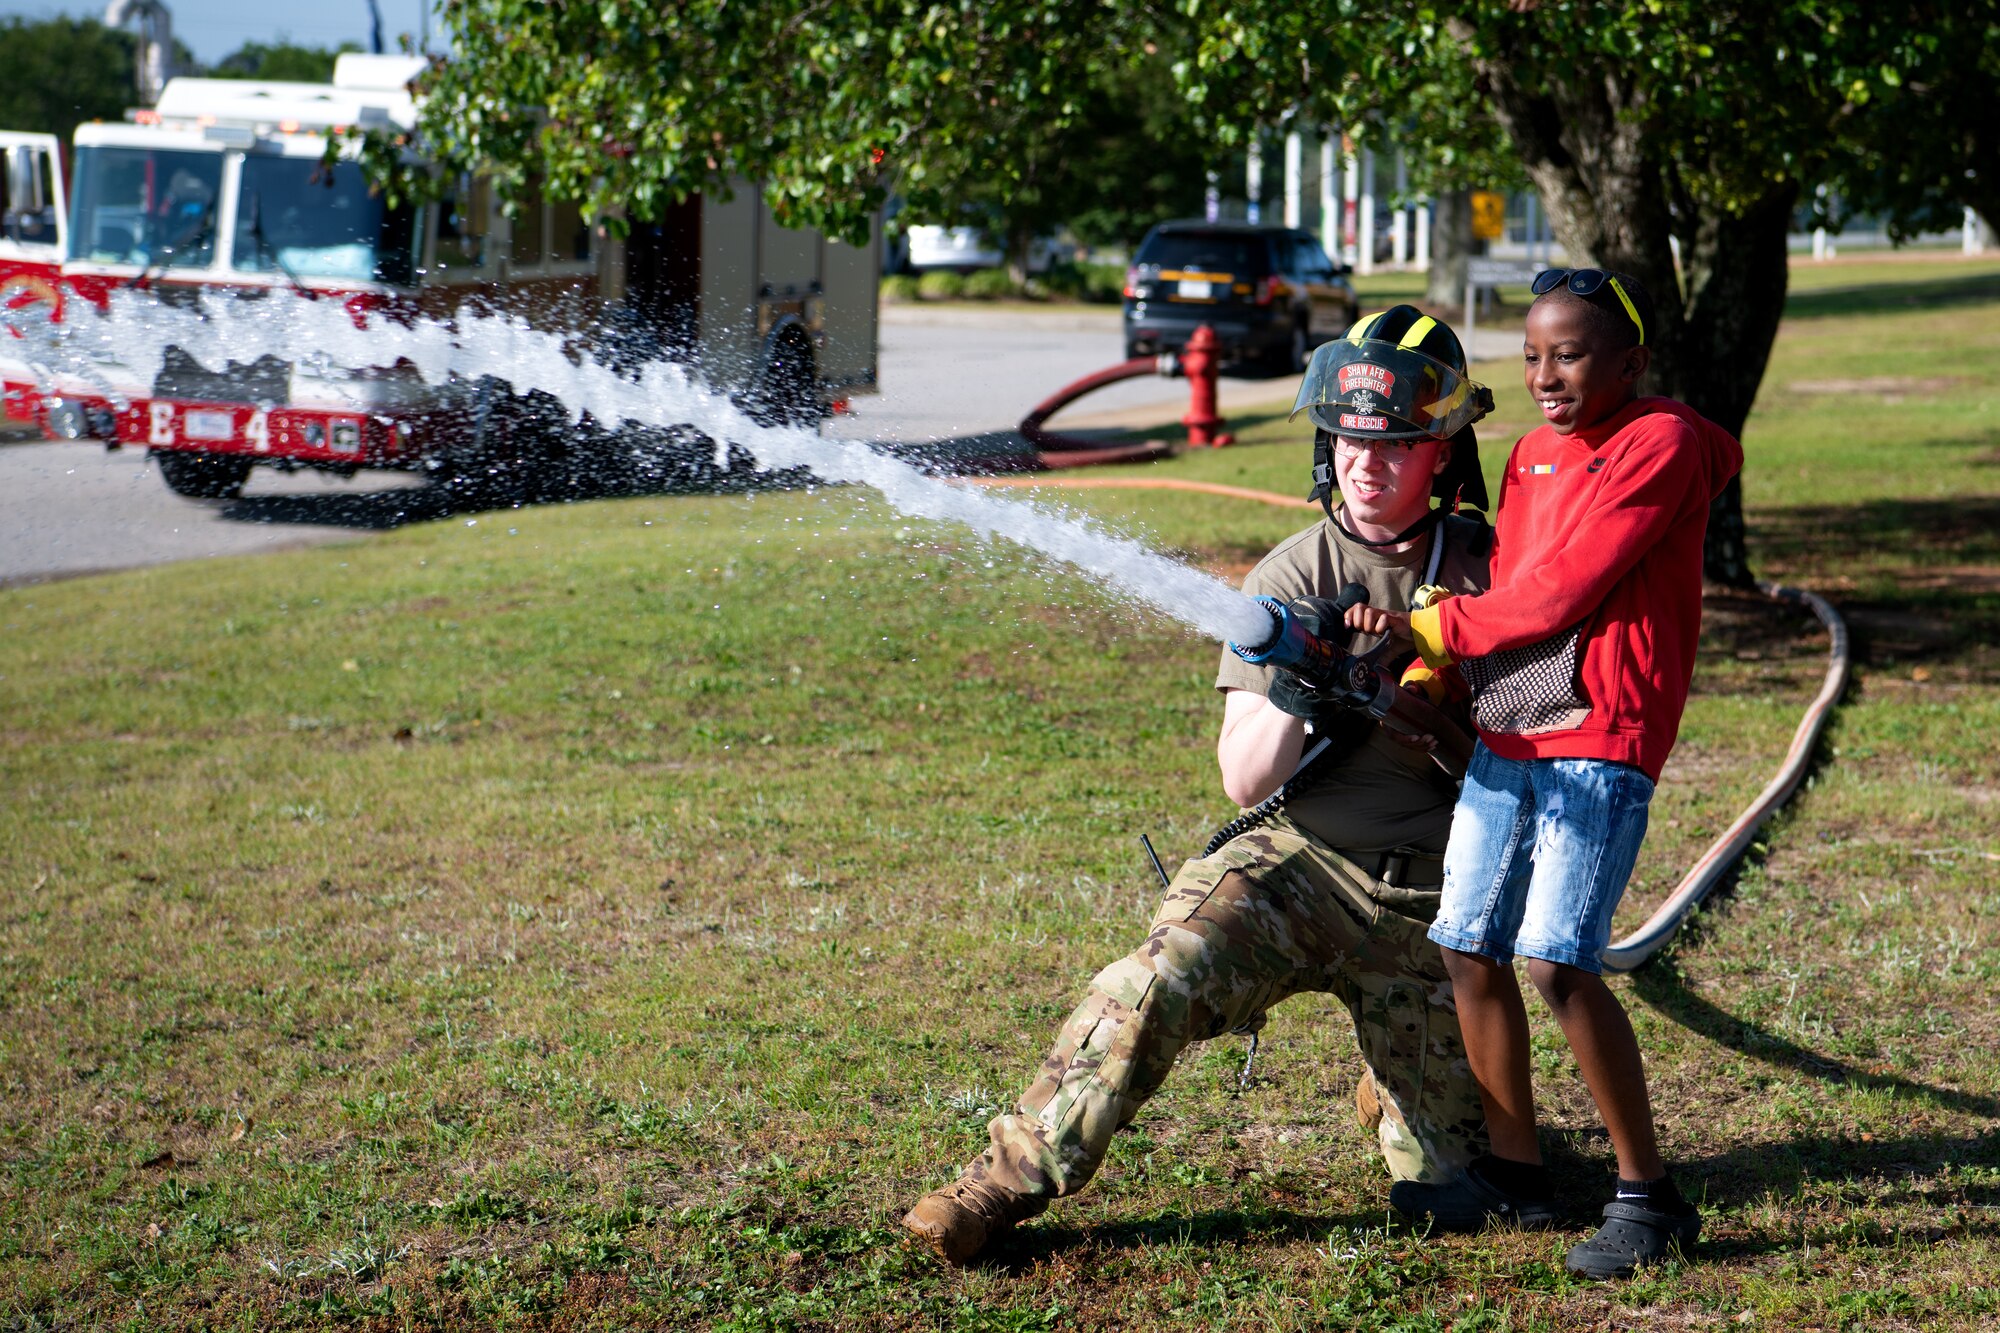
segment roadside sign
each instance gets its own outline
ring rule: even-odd
[[[1528,286],[1545,266],[1537,263],[1475,258],[1467,260],[1467,271],[1462,341],[1470,358],[1476,328],[1478,295],[1481,290],[1498,286]]]
[[[1472,215],[1472,232],[1475,239],[1492,240],[1501,238],[1504,233],[1505,215],[1505,196],[1497,192],[1476,190],[1470,192]]]
[[[1473,258],[1468,260],[1467,282],[1473,286],[1486,287],[1505,285],[1529,285],[1545,265],[1500,260]]]

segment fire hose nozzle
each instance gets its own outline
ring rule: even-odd
[[[1245,661],[1258,665],[1276,664],[1270,661],[1271,655],[1286,636],[1288,630],[1297,624],[1296,619],[1284,605],[1270,597],[1259,597],[1254,600],[1271,615],[1271,631],[1269,637],[1250,646],[1230,640],[1227,646]]]
[[[1270,597],[1255,599],[1273,617],[1270,637],[1258,645],[1246,646],[1232,641],[1228,647],[1249,664],[1279,668],[1301,677],[1335,704],[1363,711],[1394,730],[1410,736],[1430,736],[1435,743],[1433,758],[1453,778],[1463,777],[1474,743],[1464,730],[1423,697],[1401,688],[1384,669],[1310,633],[1288,607]]]
[[[1261,597],[1255,600],[1272,616],[1272,634],[1261,644],[1247,646],[1233,641],[1228,645],[1240,658],[1254,665],[1283,668],[1317,682],[1330,681],[1348,656],[1343,650],[1309,632],[1290,608],[1273,598]]]

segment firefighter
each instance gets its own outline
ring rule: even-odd
[[[1426,929],[1436,911],[1455,783],[1420,749],[1392,739],[1370,717],[1320,701],[1292,675],[1250,665],[1225,650],[1215,686],[1225,697],[1218,757],[1225,792],[1242,807],[1258,806],[1292,779],[1310,740],[1332,742],[1293,784],[1283,805],[1209,854],[1182,865],[1139,948],[1098,974],[1016,1107],[990,1122],[988,1145],[952,1183],[919,1199],[902,1223],[950,1264],[969,1263],[1015,1225],[1083,1187],[1100,1165],[1113,1133],[1133,1119],[1190,1042],[1260,1028],[1270,1007],[1302,991],[1336,995],[1347,1005],[1366,1067],[1356,1099],[1364,1128],[1374,1128],[1392,1178],[1444,1182],[1487,1148],[1481,1108],[1465,1057],[1449,979]],[[1456,512],[1459,501],[1486,506],[1471,424],[1492,407],[1490,394],[1467,377],[1464,352],[1449,327],[1405,305],[1365,318],[1314,354],[1292,415],[1307,411],[1316,429],[1313,494],[1325,517],[1276,546],[1245,578],[1245,592],[1277,599],[1337,643],[1346,632],[1336,592],[1358,582],[1374,605],[1410,606],[1427,584],[1466,594],[1486,588],[1490,528]],[[1353,650],[1372,646],[1372,636],[1354,635]]]

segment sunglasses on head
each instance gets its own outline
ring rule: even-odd
[[[1531,286],[1532,293],[1538,297],[1564,285],[1571,294],[1587,298],[1608,285],[1633,323],[1638,333],[1639,346],[1645,345],[1647,331],[1634,303],[1615,277],[1598,268],[1567,269],[1551,268],[1537,274]]]

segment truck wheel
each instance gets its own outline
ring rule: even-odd
[[[485,376],[468,396],[462,438],[444,452],[436,476],[455,504],[471,507],[515,507],[563,497],[568,489],[566,437],[563,408],[558,401],[539,391],[517,396],[506,382]]]
[[[804,335],[794,330],[787,330],[775,339],[768,359],[757,382],[744,401],[745,410],[757,424],[767,426],[816,427],[822,416],[812,350]]]
[[[1270,372],[1280,375],[1294,374],[1302,369],[1310,355],[1310,342],[1305,323],[1294,320],[1286,340],[1269,348],[1262,358],[1264,367]]]
[[[154,450],[152,456],[158,461],[165,484],[179,495],[202,499],[233,499],[237,497],[253,466],[250,460],[234,456],[175,450]]]

